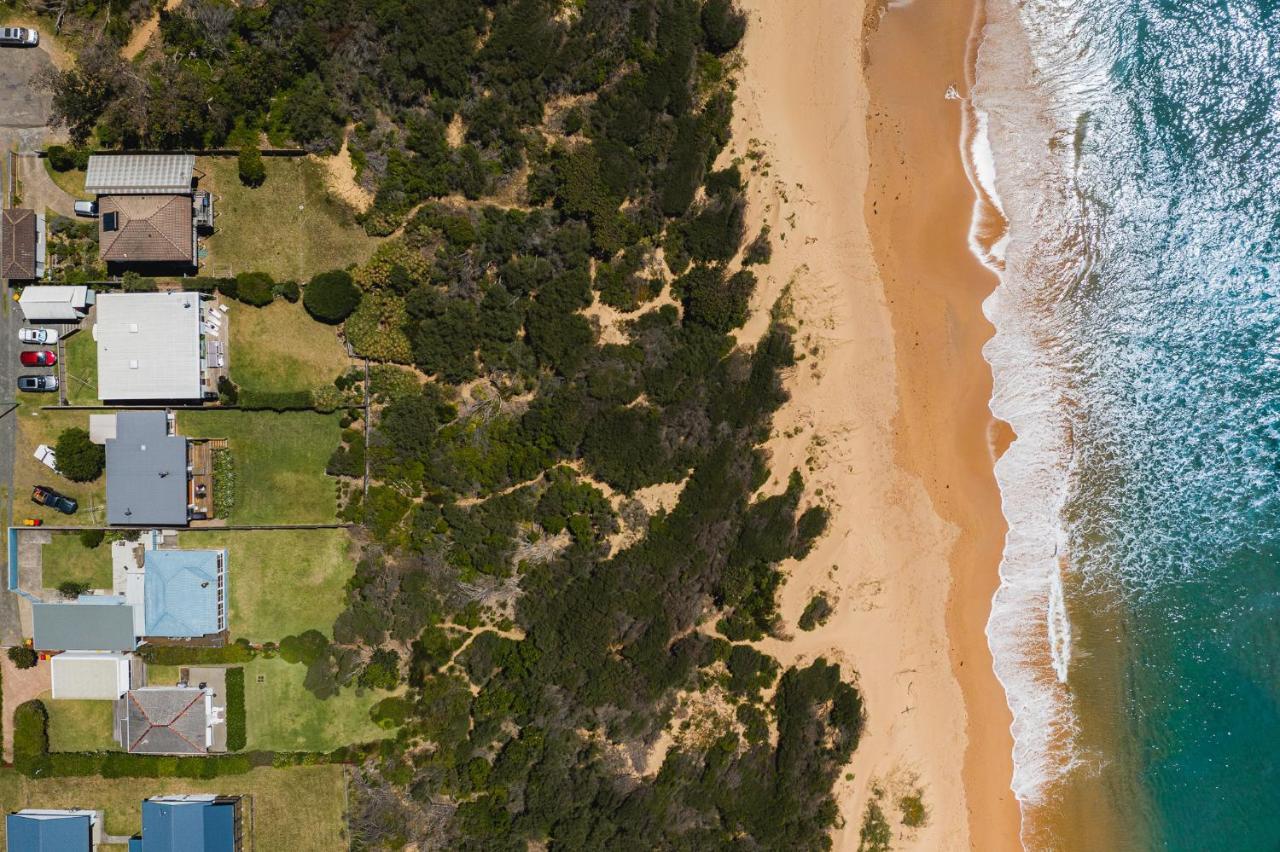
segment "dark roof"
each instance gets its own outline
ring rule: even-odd
[[[204,801],[172,802],[147,800],[142,804],[142,825],[143,849],[147,852],[235,852],[235,803],[230,801]]]
[[[118,722],[122,724],[122,744],[129,752],[159,754],[207,754],[206,734],[207,718],[204,690],[193,687],[149,687],[130,691],[119,700],[117,707]]]
[[[121,262],[193,262],[192,200],[188,195],[109,195],[99,198],[99,242],[100,256],[104,261]],[[106,230],[114,222],[115,230]]]
[[[133,524],[186,525],[188,518],[187,442],[184,437],[168,434],[167,417],[163,411],[121,412],[116,415],[116,437],[106,441],[107,519],[109,524]]]
[[[3,215],[0,219],[0,277],[17,280],[32,280],[36,278],[36,250],[37,246],[36,215],[33,210],[16,208],[3,211]]]
[[[134,632],[133,607],[125,604],[119,598],[100,596],[94,601],[92,596],[85,596],[75,603],[32,603],[34,642],[35,649],[47,651],[133,651],[137,644]]]
[[[6,818],[7,852],[88,852],[91,847],[91,822],[89,814],[33,814],[9,813]]]

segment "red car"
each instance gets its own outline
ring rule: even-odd
[[[51,366],[57,364],[57,355],[52,351],[23,351],[20,355],[21,365],[30,367]]]

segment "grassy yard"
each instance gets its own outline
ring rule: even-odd
[[[78,807],[104,810],[106,833],[129,836],[141,830],[141,801],[150,796],[177,793],[210,793],[252,796],[252,841],[246,835],[246,848],[300,852],[329,852],[347,847],[344,813],[345,779],[341,766],[311,766],[279,768],[263,767],[244,774],[208,780],[85,777],[31,780],[10,769],[0,770],[0,806],[6,813],[26,807],[45,808]]]
[[[229,624],[232,638],[244,637],[256,643],[274,641],[312,629],[331,635],[333,622],[344,606],[346,583],[354,573],[354,562],[349,553],[350,541],[348,533],[343,529],[319,530],[208,531],[186,532],[180,535],[180,545],[189,548],[225,548],[229,551],[228,586],[230,603]]]
[[[330,384],[354,363],[347,355],[334,327],[316,321],[307,314],[301,303],[291,303],[280,299],[263,308],[240,304],[235,305],[229,318],[231,333],[230,356],[230,374],[233,381],[242,388],[266,392],[303,391]]]
[[[114,702],[99,700],[53,700],[47,692],[41,696],[49,715],[49,738],[51,751],[83,751],[120,750],[113,736],[114,714]]]
[[[84,192],[86,171],[77,169],[71,169],[64,172],[58,172],[51,167],[49,160],[46,156],[42,161],[44,168],[56,185],[69,195],[78,200],[94,200],[94,196]]]
[[[96,525],[105,523],[105,473],[92,483],[74,483],[37,461],[33,454],[36,447],[43,442],[53,448],[62,430],[72,427],[88,429],[89,412],[41,410],[38,405],[56,401],[52,395],[48,394],[32,399],[36,395],[18,394],[20,407],[12,416],[17,418],[16,458],[14,464],[14,518],[32,517],[41,519],[46,523],[70,525]],[[80,509],[73,515],[64,515],[48,507],[38,506],[30,501],[31,490],[36,484],[46,485],[78,501]]]
[[[100,403],[98,398],[97,357],[96,342],[87,328],[67,337],[64,347],[66,392],[69,403],[77,405],[95,405]]]
[[[372,706],[389,694],[381,691],[367,691],[361,696],[352,688],[344,688],[338,695],[325,700],[318,699],[303,686],[307,666],[288,663],[281,659],[259,658],[245,665],[247,749],[327,751],[342,745],[386,738],[390,733],[370,720],[369,712]],[[260,675],[264,682],[257,682]]]
[[[303,283],[316,273],[365,261],[378,243],[355,222],[350,208],[328,196],[320,166],[304,158],[264,157],[267,179],[260,188],[248,188],[239,183],[236,157],[201,157],[196,167],[206,173],[199,185],[216,193],[217,232],[207,240],[209,256],[205,264],[206,275],[229,275],[249,271],[266,271],[279,280],[293,279]]]
[[[41,553],[43,583],[45,588],[55,589],[65,581],[88,582],[92,588],[110,590],[113,584],[110,543],[104,542],[95,548],[87,548],[80,542],[79,533],[63,533],[53,532],[51,544],[43,546]]]
[[[325,473],[326,462],[340,440],[339,415],[304,412],[283,413],[248,411],[180,411],[178,415],[178,433],[191,437],[228,438],[235,465],[235,504],[229,521],[236,524],[315,523],[334,522],[337,510],[337,482]]]

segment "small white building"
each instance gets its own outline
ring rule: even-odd
[[[133,655],[120,653],[71,651],[53,656],[51,660],[52,699],[78,699],[115,700],[130,690],[131,682]]]
[[[119,402],[167,401],[193,401],[203,399],[205,392],[205,362],[202,351],[200,294],[188,292],[161,292],[157,293],[100,293],[97,298],[97,317],[92,331],[98,354],[98,395],[100,400]]]
[[[18,302],[28,323],[54,322],[76,323],[85,316],[94,302],[94,292],[85,286],[36,285],[24,288]]]

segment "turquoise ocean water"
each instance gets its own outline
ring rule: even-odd
[[[1003,240],[975,246],[1001,273],[1001,285],[985,306],[998,331],[987,352],[997,382],[993,410],[1013,424],[1019,439],[997,466],[1010,534],[988,635],[1015,717],[1015,791],[1028,807],[1051,806],[1086,789],[1111,805],[1116,849],[1280,850],[1280,0],[990,0],[971,98],[975,171],[1010,223]]]

